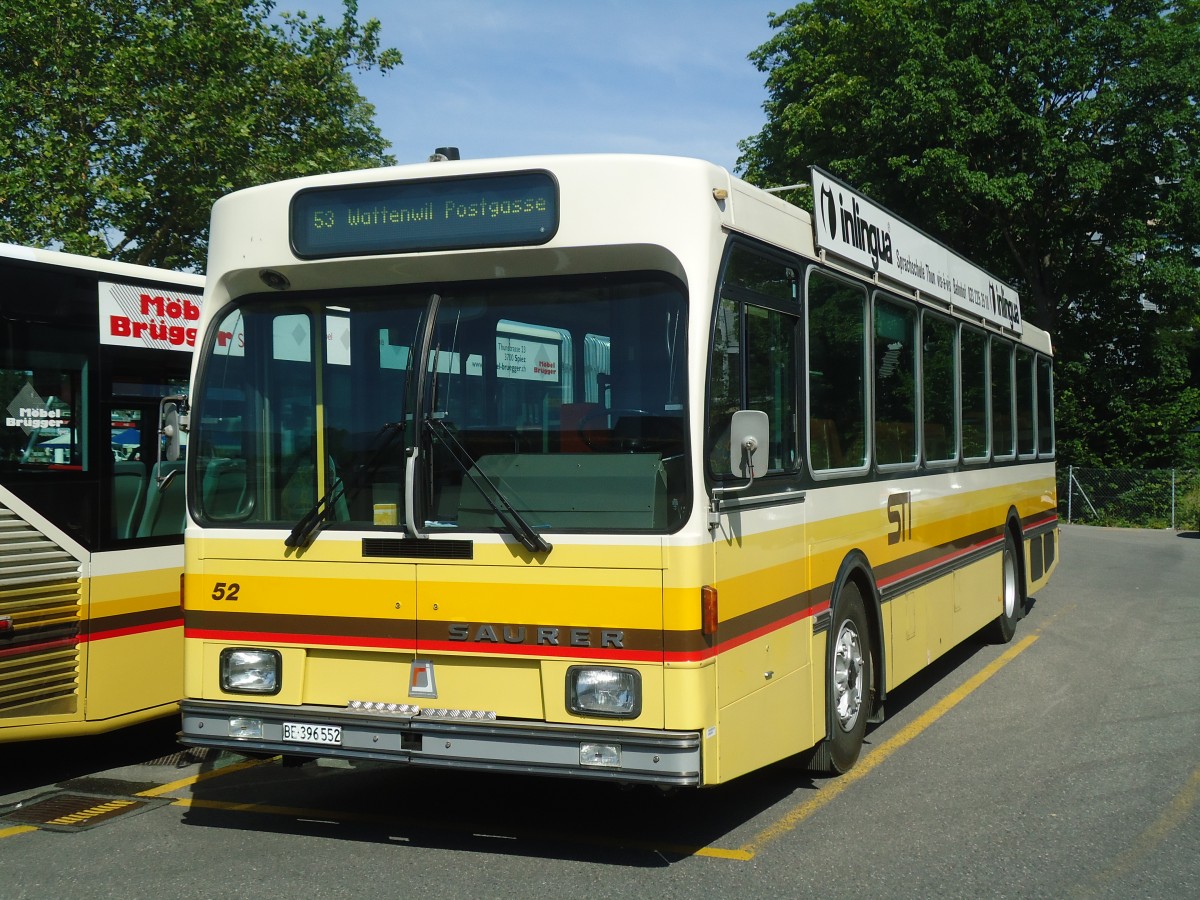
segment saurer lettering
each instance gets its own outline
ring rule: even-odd
[[[590,647],[624,649],[624,632],[620,629],[598,629],[582,627],[566,628],[551,626],[531,626],[512,624],[475,623],[453,623],[448,626],[448,640],[458,642],[544,646]]]

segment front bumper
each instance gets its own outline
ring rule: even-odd
[[[243,752],[370,760],[440,768],[557,776],[676,786],[701,785],[701,738],[699,732],[680,732],[591,725],[569,725],[498,720],[478,722],[432,717],[424,713],[387,713],[316,706],[286,706],[189,700],[182,703],[181,744],[226,749]],[[282,732],[285,721],[340,727],[341,745],[334,746],[284,741]],[[619,745],[619,765],[587,765],[582,762],[584,744]],[[232,736],[231,720],[261,721],[261,737],[245,738]]]

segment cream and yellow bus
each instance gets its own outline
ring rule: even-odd
[[[203,277],[0,243],[0,417],[0,730],[0,742],[94,733],[177,712],[182,689],[183,622],[180,601],[185,510],[181,461],[159,461],[160,402],[186,391],[200,315]]]
[[[190,414],[185,582],[184,744],[266,753],[689,786],[712,786],[801,752],[824,771],[848,771],[892,689],[983,628],[1005,641],[1057,562],[1051,340],[1022,319],[1015,291],[817,169],[813,215],[702,161],[628,154],[433,162],[309,178],[238,191],[216,203]]]

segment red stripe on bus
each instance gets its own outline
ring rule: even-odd
[[[145,634],[170,628],[183,627],[183,618],[178,619],[141,625],[124,627],[95,632],[81,636],[81,640],[91,642],[112,638],[140,634]]]
[[[532,645],[504,644],[497,646],[486,643],[455,641],[421,641],[420,652],[435,651],[462,654],[477,654],[493,656],[549,657],[558,658],[580,657],[591,659],[605,659],[657,663],[663,661],[664,655],[660,650],[627,650],[610,646],[605,648],[564,645]]]
[[[768,635],[785,627],[815,616],[829,609],[831,605],[829,601],[824,601],[734,637],[727,641],[721,641],[714,647],[698,654],[688,653],[680,653],[672,655],[672,661],[701,661]],[[718,624],[718,637],[720,633],[720,624]]]
[[[415,651],[415,642],[411,640],[347,636],[327,636],[308,633],[300,634],[232,631],[189,628],[185,628],[185,639],[200,639],[221,641],[227,643],[248,643],[259,644],[284,643],[304,645],[364,647]]]
[[[1056,512],[1052,512],[1040,518],[1029,521],[1023,524],[1023,531],[1028,532],[1035,529],[1057,521],[1059,517]]]
[[[349,646],[399,650],[410,652],[434,652],[494,656],[609,659],[652,663],[667,662],[700,662],[828,610],[831,603],[824,601],[705,649],[694,651],[629,650],[611,647],[585,647],[565,645],[525,645],[501,643],[494,645],[489,643],[458,641],[420,641],[418,650],[417,642],[383,638],[253,632],[188,628],[184,638],[210,640],[236,644],[264,644],[281,643],[320,646]]]
[[[1004,535],[1000,534],[964,548],[959,549],[952,552],[879,580],[878,585],[879,589],[938,567],[945,566],[962,557],[997,544],[1004,540]]]

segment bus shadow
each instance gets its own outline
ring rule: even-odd
[[[142,765],[180,751],[176,739],[179,723],[176,713],[163,718],[100,735],[60,738],[0,744],[0,756],[5,766],[3,794],[7,797],[42,788],[69,787],[78,788],[81,781],[97,779],[97,774],[110,770]]]
[[[944,680],[953,675],[966,663],[989,648],[998,646],[988,638],[989,625],[951,649],[899,686],[888,693],[886,704],[886,721],[894,718],[937,686]],[[1015,641],[1031,629],[1031,619],[1037,603],[1036,597],[1029,597],[1026,602],[1024,615],[1017,626]],[[869,744],[872,732],[878,728],[876,724],[866,735]]]
[[[745,837],[735,836],[739,829],[795,795],[813,791],[814,781],[795,761],[785,761],[713,789],[666,792],[650,787],[501,774],[431,771],[379,764],[353,768],[312,763],[288,769],[277,761],[195,784],[182,821],[190,826],[328,838],[346,841],[588,862],[628,867],[662,867],[700,853],[737,857]]]

